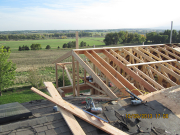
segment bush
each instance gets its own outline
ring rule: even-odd
[[[6,47],[5,45],[3,49],[5,53],[6,52],[9,52],[10,51],[10,47],[8,46]]]
[[[63,86],[63,74],[61,74],[61,75],[58,79],[58,86],[61,87]],[[71,85],[71,84],[66,74],[64,74],[64,78],[65,86]]]
[[[32,86],[38,88],[42,86],[43,86],[43,80],[41,76],[39,74],[37,69],[33,67],[33,68],[29,70],[28,80],[31,84]]]
[[[50,45],[48,45],[47,44],[46,49],[51,49]]]
[[[19,51],[30,50],[28,46],[27,45],[23,46],[25,45],[21,46],[23,47],[19,46]]]
[[[38,50],[42,49],[41,46],[41,44],[33,44],[29,47],[31,47],[31,50]]]

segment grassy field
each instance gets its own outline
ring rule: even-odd
[[[29,70],[34,68],[36,69],[38,74],[42,79],[43,83],[45,81],[55,82],[55,66],[52,62],[66,53],[72,49],[67,49],[55,49],[61,43],[66,43],[70,41],[72,41],[72,39],[50,39],[48,40],[38,40],[16,41],[0,41],[0,45],[10,46],[12,50],[9,59],[10,60],[14,63],[15,63],[17,68],[16,73],[16,77],[14,81],[14,85],[7,89],[8,92],[3,92],[3,96],[0,97],[0,104],[3,104],[13,102],[27,102],[32,100],[36,100],[43,99],[43,98],[34,93],[30,90],[31,85],[29,81]],[[35,50],[25,51],[19,51],[17,50],[18,46],[23,45],[30,45],[33,43],[38,43],[42,44],[42,47],[45,47],[48,43],[52,47],[54,47],[54,49],[47,50],[46,49],[34,51]],[[102,43],[103,38],[81,38],[80,37],[79,42],[84,41],[91,45],[95,44],[97,48],[97,45],[102,45],[105,43]],[[80,64],[80,70],[79,72],[82,77],[84,73],[83,69]],[[63,61],[61,62],[70,62],[72,58],[73,57],[70,57]],[[59,76],[63,73],[62,72],[61,68],[59,67],[58,74]],[[71,70],[71,65],[69,65]]]
[[[50,48],[57,48],[59,46],[61,49],[64,43],[66,43],[71,42],[69,41],[73,41],[77,40],[74,38],[70,38],[72,39],[52,39],[36,40],[31,40],[15,41],[0,41],[0,47],[1,45],[5,46],[9,46],[10,47],[12,51],[17,50],[18,50],[19,46],[21,46],[26,45],[30,47],[30,45],[34,43],[38,43],[41,44],[41,45],[44,50],[46,46],[49,45],[52,47]],[[95,46],[100,45],[105,45],[103,41],[105,39],[102,37],[97,37],[99,38],[92,37],[89,37],[85,38],[79,38],[79,45],[81,41],[87,42],[86,43],[90,46],[97,45]]]
[[[0,97],[0,105],[3,104],[15,102],[23,103],[24,102],[28,102],[34,100],[46,99],[42,97],[30,90],[30,86],[29,88],[22,88],[16,91],[10,92],[12,91],[5,92],[4,91],[3,96]],[[43,92],[44,92],[44,93],[49,95],[47,91],[43,89],[44,90],[40,90]]]

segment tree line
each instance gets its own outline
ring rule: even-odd
[[[110,33],[106,34],[105,39],[103,40],[106,45],[110,45],[124,43],[141,43],[146,41],[146,37],[143,35],[141,35],[137,33],[130,33],[123,31],[119,31],[121,32]]]
[[[164,43],[169,43],[170,41],[170,36],[171,30],[166,30],[163,32],[159,33],[155,32],[147,33],[146,36],[146,42],[157,43],[157,44]],[[172,32],[172,43],[179,43],[180,41],[180,31],[176,32],[178,31],[174,30]]]
[[[75,48],[76,46],[76,41],[71,41],[67,43],[65,43],[63,44],[63,48]],[[90,46],[89,45],[89,43],[87,46],[87,43],[83,41],[80,43],[80,47]]]
[[[74,37],[76,36],[75,33],[57,33],[51,34],[53,33],[49,34],[48,33],[46,34],[5,34],[7,35],[0,34],[0,40],[18,40],[31,39],[35,40],[39,39],[52,38],[57,38],[66,39],[68,37]],[[79,37],[92,37],[92,33],[86,32],[82,32],[84,31],[80,32],[79,33]]]

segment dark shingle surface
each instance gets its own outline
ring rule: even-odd
[[[55,104],[45,100],[41,100],[43,101],[34,101],[30,103],[29,102],[23,103],[21,104],[30,110],[33,114],[33,117],[31,117],[28,119],[23,119],[18,121],[14,121],[8,124],[2,125],[0,125],[0,135],[8,134],[17,135],[35,135],[33,134],[40,135],[54,135],[58,134],[65,135],[72,135],[72,133],[61,114],[61,113],[53,111],[53,106],[55,106]],[[96,135],[99,133],[98,132],[97,128],[86,122],[77,117],[75,117],[79,123],[86,134]]]

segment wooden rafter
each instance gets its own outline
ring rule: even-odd
[[[113,55],[111,54],[106,50],[105,49],[103,53],[106,55],[120,67],[131,76],[134,78],[148,90],[151,92],[156,91],[156,89],[146,81],[144,79],[137,75],[137,73],[136,73],[129,68],[125,66],[122,62],[117,59],[116,57],[119,57],[121,60],[126,61],[126,60],[112,50],[110,51],[114,54]],[[136,94],[135,92],[137,91],[134,91],[135,95]]]
[[[103,66],[116,78],[127,88],[130,90],[137,89],[137,88],[130,83],[130,82],[125,79],[125,77],[124,77],[119,73],[110,65],[104,60],[95,52],[94,51],[90,51],[90,52],[92,55],[93,56],[99,61],[102,66]],[[113,83],[120,89],[122,89],[122,92],[125,93],[126,93],[122,87],[121,88],[116,85],[116,83],[112,81],[112,83]]]
[[[109,80],[115,84],[118,88],[122,90],[125,95],[130,95],[124,90],[126,89],[124,85],[116,78],[118,76],[114,77],[116,76],[113,76],[112,72],[105,68],[104,65],[101,64],[97,59],[101,60],[100,59],[100,56],[99,58],[96,54],[96,58],[92,57],[92,56],[89,52],[85,51],[84,54],[91,62],[95,64],[100,71],[107,76]],[[106,64],[105,63],[104,61],[104,60],[101,59],[102,61],[101,62],[104,62],[104,63],[102,64]],[[91,53],[93,53],[92,51]],[[95,53],[94,54],[95,56]]]
[[[53,63],[58,63],[71,56],[72,55],[72,51],[70,51],[68,52],[59,58],[52,62]]]
[[[93,78],[94,81],[95,79],[95,81],[106,93],[109,97],[113,99],[117,99],[118,97],[113,93],[109,87],[105,85],[105,84],[95,73],[81,58],[74,52],[72,52],[72,54],[81,65]]]

